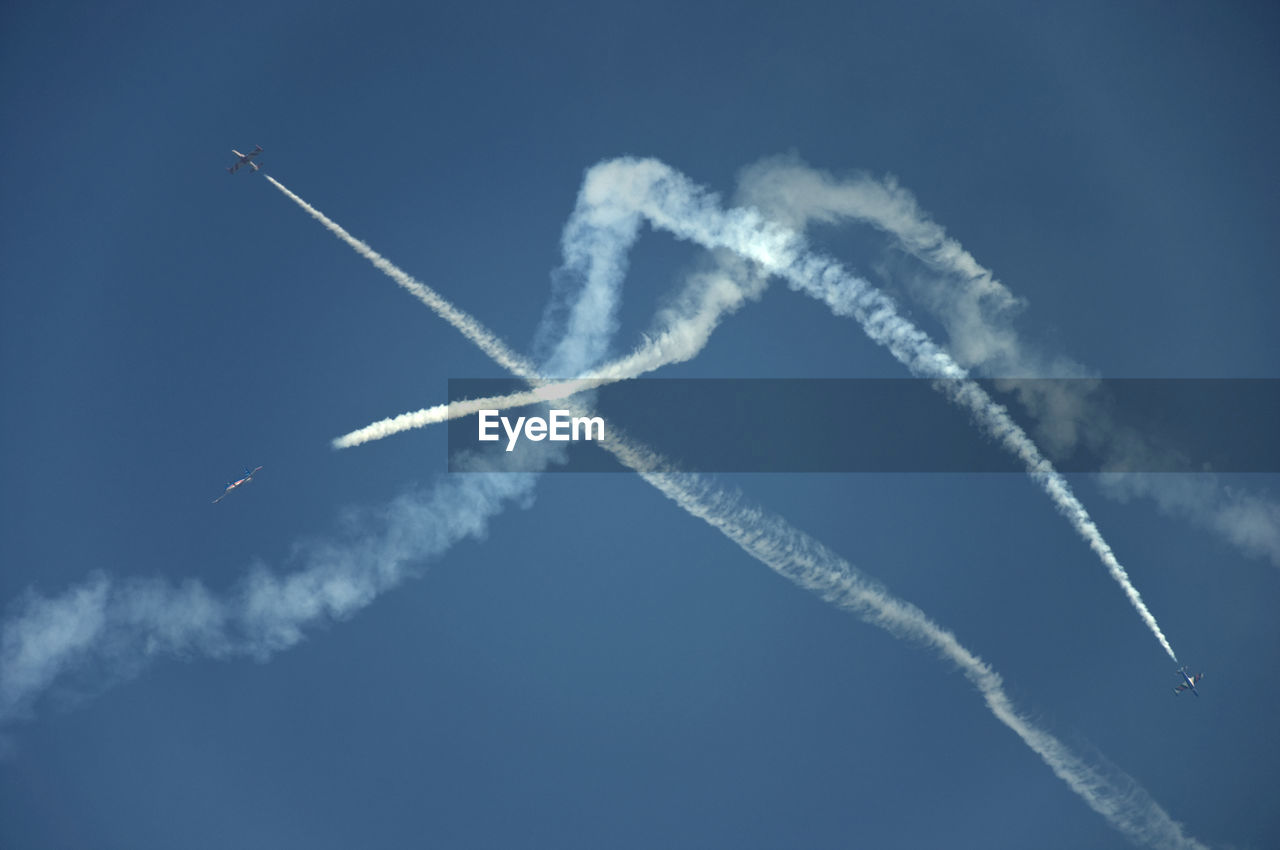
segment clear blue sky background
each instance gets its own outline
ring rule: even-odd
[[[0,12],[0,377],[4,488],[0,495],[0,600],[8,623],[31,591],[56,597],[94,574],[196,581],[229,595],[255,563],[288,573],[299,541],[334,538],[350,508],[374,508],[445,473],[444,430],[425,431],[338,453],[328,440],[377,418],[443,401],[449,377],[499,377],[498,368],[254,173],[226,174],[231,149],[264,145],[263,169],[520,348],[528,350],[559,259],[559,237],[586,168],[615,155],[655,156],[728,197],[740,168],[788,151],[823,169],[896,174],[932,216],[1029,304],[1017,323],[1024,338],[1112,377],[1277,377],[1277,13],[1264,4],[827,3],[17,4]],[[348,620],[310,630],[302,643],[265,661],[163,658],[134,673],[88,666],[46,693],[9,729],[0,774],[0,844],[7,848],[664,847],[1124,847],[1127,843],[987,712],[971,686],[945,663],[793,587],[636,479],[620,475],[546,475],[530,509],[513,509]],[[1083,754],[1125,770],[1197,838],[1238,848],[1280,845],[1276,789],[1280,571],[1143,502],[1109,502],[1087,475],[1072,480],[1183,658],[1208,673],[1200,700],[1172,697],[1173,667],[1092,554],[1023,476],[734,476],[749,498],[786,517],[925,610],[996,667],[1021,707]],[[902,377],[902,368],[850,323],[778,284],[722,327],[699,359],[662,374],[707,377]],[[628,279],[619,350],[631,346],[697,251],[649,234]],[[881,261],[880,242],[853,230],[823,232],[824,247],[863,272]],[[242,467],[263,464],[258,480],[215,507],[208,503]],[[1274,476],[1234,480],[1234,486],[1275,495]]]

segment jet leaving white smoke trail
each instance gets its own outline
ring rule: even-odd
[[[660,161],[624,158],[601,163],[588,172],[580,197],[579,212],[615,218],[624,205],[653,225],[713,250],[728,249],[788,280],[791,287],[825,302],[835,315],[854,317],[872,340],[883,346],[916,376],[942,380],[937,385],[952,401],[969,410],[983,429],[1023,462],[1028,473],[1093,550],[1172,660],[1178,657],[1125,570],[1070,487],[1024,431],[950,355],[898,312],[894,301],[846,270],[835,261],[808,249],[802,237],[746,208],[721,209],[718,199]]]
[[[1204,848],[1198,841],[1185,835],[1180,827],[1147,793],[1125,776],[1118,782],[1077,757],[1058,739],[1020,714],[1004,691],[1000,677],[989,666],[915,606],[897,598],[816,541],[795,530],[780,518],[740,505],[737,498],[712,486],[704,478],[667,471],[646,471],[641,476],[691,514],[710,524],[756,559],[802,587],[897,636],[926,645],[957,666],[980,691],[993,715],[1020,737],[1082,800],[1132,840],[1155,847]],[[449,305],[447,310],[433,309],[472,340],[484,339],[524,367],[528,365],[474,319]],[[636,470],[661,470],[661,459],[615,435],[599,442],[623,463]],[[589,283],[578,303],[593,301],[606,310],[621,276],[604,276]],[[399,283],[404,274],[379,257],[379,267]],[[314,216],[321,217],[292,193],[287,193]],[[532,382],[539,380],[534,373],[520,376]],[[361,254],[378,256],[365,246]]]

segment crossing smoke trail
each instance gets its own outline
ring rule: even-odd
[[[994,275],[920,210],[914,198],[891,178],[879,180],[862,174],[843,182],[809,168],[794,157],[771,157],[748,167],[740,175],[738,197],[740,204],[762,210],[771,219],[802,233],[811,220],[834,223],[849,218],[866,223],[891,236],[900,247],[932,269],[954,277],[962,284],[946,295],[937,291],[926,297],[927,305],[945,323],[957,361],[967,366],[983,363],[997,370],[993,374],[1018,375],[1030,367],[1030,374],[1044,374],[1044,365],[1027,360],[1011,330],[991,328],[988,317],[1009,313],[1023,304]],[[1061,369],[1068,364],[1054,363]]]
[[[959,668],[981,693],[989,709],[1049,766],[1083,801],[1133,841],[1156,848],[1203,848],[1203,844],[1188,836],[1150,796],[1127,776],[1111,778],[1083,761],[1056,738],[1019,713],[1004,690],[999,675],[917,607],[895,597],[825,547],[774,516],[742,505],[738,497],[716,488],[700,476],[663,471],[661,459],[615,434],[598,443],[634,470],[648,470],[638,474],[683,509],[711,525],[753,557],[801,587],[899,637],[925,645]],[[485,339],[530,373],[518,375],[532,382],[539,380],[529,365],[470,316],[450,306],[437,312],[470,339]],[[594,303],[601,312],[612,309],[622,279],[621,273],[590,278],[576,303]],[[314,216],[328,222],[295,195],[287,193]],[[396,268],[393,280],[412,279]],[[382,271],[395,267],[380,257]],[[366,255],[379,256],[365,246]]]
[[[537,382],[537,389],[500,396],[454,401],[384,419],[336,438],[331,442],[334,448],[349,448],[407,431],[475,414],[484,409],[508,409],[546,402],[566,399],[574,395],[621,381],[635,378],[666,365],[690,359],[704,347],[719,317],[730,305],[723,302],[713,308],[686,318],[679,323],[668,328],[666,333],[627,356],[580,378],[553,382]],[[680,340],[678,347],[671,344],[672,338]]]
[[[1085,367],[1062,355],[1046,356],[1020,340],[1011,318],[1022,302],[921,208],[912,194],[891,177],[879,178],[863,174],[842,178],[811,168],[794,156],[770,157],[745,169],[739,178],[738,202],[764,210],[769,217],[802,232],[810,221],[833,223],[846,220],[862,221],[890,236],[898,246],[936,273],[909,280],[907,291],[942,322],[949,337],[949,348],[961,364],[993,376],[1088,376]],[[1100,478],[1105,493],[1125,501],[1136,495],[1152,498],[1162,512],[1185,519],[1218,534],[1248,555],[1263,556],[1280,567],[1280,503],[1227,486],[1211,474],[1180,475],[1127,473]],[[1065,446],[1083,438],[1094,452],[1104,452],[1115,469],[1141,467],[1145,456],[1154,450],[1148,437],[1111,420],[1108,410],[1087,394],[1065,392],[1059,383],[1049,390],[1039,382],[1022,382],[1016,387],[1021,403],[1049,429],[1045,437]]]
[[[288,562],[295,568],[282,574],[257,565],[226,594],[216,594],[194,579],[175,583],[162,578],[117,578],[98,570],[82,583],[50,596],[30,589],[12,604],[0,629],[0,728],[29,714],[35,701],[50,688],[95,690],[136,674],[156,659],[167,656],[224,658],[247,655],[262,661],[302,640],[307,629],[351,617],[379,596],[419,572],[418,564],[438,556],[462,539],[484,536],[488,521],[511,503],[526,504],[532,499],[535,474],[448,476],[428,490],[406,494],[381,509],[363,512],[340,537],[297,544]],[[311,208],[319,221],[459,329],[501,364],[532,372],[532,367],[426,287],[409,277]],[[731,309],[751,294],[722,275],[699,275],[686,298]],[[655,338],[650,357],[685,357],[702,329],[690,326]],[[578,362],[571,352],[560,356],[564,369],[581,370],[589,361]],[[593,344],[579,346],[584,355],[600,345],[598,337]],[[707,321],[714,322],[716,313],[703,311]],[[301,200],[272,180],[289,198]],[[7,743],[0,734],[0,753]]]
[[[883,346],[917,377],[938,379],[936,386],[952,401],[969,411],[984,431],[1022,461],[1028,473],[1093,550],[1171,659],[1178,657],[1122,565],[1071,488],[1023,430],[950,355],[899,313],[894,302],[865,281],[844,270],[836,261],[809,250],[796,232],[765,219],[755,209],[721,209],[718,199],[660,161],[624,158],[601,163],[588,172],[580,196],[578,213],[614,218],[624,204],[659,228],[713,250],[730,250],[788,281],[790,286],[827,304],[834,314],[854,318],[872,340]]]
[[[391,436],[409,430],[445,422],[453,419],[477,414],[482,409],[509,409],[546,402],[566,399],[575,394],[599,387],[619,379],[583,379],[545,384],[537,389],[500,396],[454,401],[384,419],[334,439],[331,444],[338,449],[352,447]]]
[[[162,656],[252,657],[262,661],[302,640],[306,629],[349,617],[420,570],[418,564],[436,557],[463,539],[484,537],[489,520],[511,503],[530,503],[536,474],[446,476],[430,490],[403,495],[377,511],[365,511],[342,538],[296,544],[291,560],[298,568],[282,575],[258,565],[226,595],[216,594],[194,579],[176,585],[164,579],[117,579],[97,570],[83,583],[52,597],[29,590],[12,607],[0,630],[0,727],[28,715],[34,702],[45,691],[83,670],[92,670],[90,689],[133,675]],[[457,328],[495,360],[512,371],[532,367],[430,289],[418,283],[312,209],[276,181],[266,178],[323,222],[332,231]],[[504,471],[480,459],[470,459],[478,471]],[[8,742],[0,735],[0,753]]]
[[[746,301],[760,297],[768,281],[757,269],[730,256],[717,257],[718,269],[694,274],[679,297],[655,317],[655,324],[644,344],[619,359],[593,369],[578,378],[556,382],[534,381],[536,389],[493,398],[455,401],[384,419],[333,439],[333,448],[346,448],[493,408],[506,409],[562,398],[619,381],[635,378],[667,365],[687,361],[700,353],[723,317],[739,309]],[[616,293],[626,269],[614,256],[625,253],[636,237],[636,228],[611,228],[607,236],[581,225],[567,230],[565,253],[569,260],[566,269],[577,273],[593,291],[608,291],[614,295],[595,295],[591,302],[598,313],[611,313],[616,305]],[[574,328],[608,326],[608,321],[572,317],[583,301],[564,311],[569,316],[561,340],[574,340]],[[590,352],[599,358],[603,344],[589,345],[587,341],[576,341],[570,346],[561,345],[562,354],[551,354],[552,358],[581,357]]]

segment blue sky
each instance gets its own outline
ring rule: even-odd
[[[960,284],[863,222],[808,221],[810,245],[897,298],[903,314],[945,346],[1016,337],[1001,362],[1109,377],[1277,377],[1275,92],[1277,15],[1264,7],[1145,3],[1060,9],[1008,4],[565,4],[60,6],[14,3],[3,11],[0,272],[0,435],[9,485],[0,496],[0,689],[6,699],[0,772],[0,843],[7,847],[345,847],[349,846],[1116,847],[1131,845],[999,721],[954,665],[795,586],[632,475],[543,475],[486,516],[470,509],[478,476],[448,476],[444,428],[424,429],[338,452],[329,440],[375,419],[445,401],[448,379],[503,377],[501,369],[255,173],[226,174],[231,149],[263,145],[263,170],[523,352],[530,353],[585,172],[616,156],[654,157],[722,198],[768,202],[758,162],[813,167],[833,186],[889,175],[1022,305],[978,320],[958,310]],[[1184,662],[1207,672],[1200,699],[1172,696],[1173,665],[1097,558],[1031,481],[1020,475],[757,475],[717,479],[821,542],[940,624],[994,668],[1025,715],[1121,784],[1126,775],[1192,837],[1210,846],[1267,847],[1280,840],[1274,798],[1278,567],[1274,474],[1124,484],[1083,475],[1069,479]],[[119,612],[157,587],[238,605],[262,576],[294,577],[329,561],[379,567],[391,540],[416,552],[373,597],[284,633],[200,637],[171,652],[150,625],[171,605],[94,632],[91,604],[61,625],[89,636],[54,667],[33,664],[40,614],[101,590]],[[854,323],[777,280],[721,324],[697,358],[658,371],[661,377],[905,377],[908,372]],[[646,226],[632,252],[610,356],[628,353],[708,252]],[[215,506],[208,503],[241,468],[263,464],[258,479]],[[25,691],[15,685],[34,668],[55,671]],[[795,226],[817,213],[772,207]]]

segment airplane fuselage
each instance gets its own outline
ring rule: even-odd
[[[1198,680],[1202,678],[1203,674],[1197,674],[1194,678],[1187,673],[1185,667],[1177,671],[1184,681],[1184,683],[1175,689],[1175,694],[1185,690],[1190,690],[1194,695],[1199,696],[1198,691],[1195,685]]]
[[[217,499],[213,500],[216,503],[222,500],[227,495],[242,485],[251,481],[256,473],[264,467],[260,466],[250,472],[246,467],[246,475],[242,478],[233,482],[229,482],[223,492]]]
[[[226,170],[233,174],[240,166],[248,164],[254,171],[259,171],[259,166],[251,160],[264,150],[259,144],[252,153],[244,154],[232,148],[232,152],[237,158],[237,162]]]

